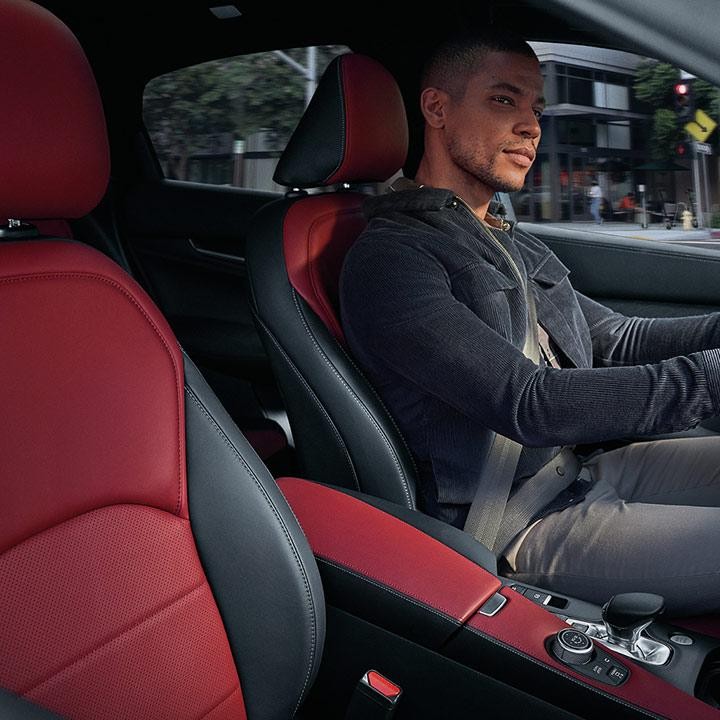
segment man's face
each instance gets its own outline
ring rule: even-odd
[[[515,53],[501,52],[489,52],[481,63],[477,72],[469,78],[465,93],[461,100],[450,100],[446,116],[446,147],[454,164],[494,191],[512,192],[522,189],[526,175],[535,158],[537,146],[540,140],[539,118],[544,108],[543,81],[538,60]]]

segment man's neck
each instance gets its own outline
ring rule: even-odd
[[[434,166],[425,156],[419,166],[415,178],[416,182],[421,185],[451,190],[466,203],[480,220],[486,220],[489,205],[494,193],[493,189],[480,183],[477,179],[460,170],[455,166],[451,169]]]

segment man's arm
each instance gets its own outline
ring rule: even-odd
[[[576,292],[576,296],[589,326],[593,344],[593,354],[596,365],[605,367],[622,366],[656,362],[677,356],[720,347],[720,313],[674,318],[649,318],[627,317]]]
[[[720,402],[720,350],[710,350],[647,365],[585,369],[556,369],[537,366],[451,294],[451,282],[445,270],[431,254],[405,245],[394,237],[352,248],[342,277],[343,326],[351,348],[366,368],[383,363],[419,387],[481,423],[525,445],[538,446],[595,442],[619,437],[657,434],[685,429],[716,413]]]

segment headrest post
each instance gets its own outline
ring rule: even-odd
[[[36,237],[39,237],[39,232],[35,225],[23,221],[19,219],[12,218],[8,218],[7,223],[0,226],[0,240],[12,240]]]

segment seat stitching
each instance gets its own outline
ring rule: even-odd
[[[351,458],[346,446],[340,434],[331,417],[328,413],[311,387],[267,326],[263,322],[258,315],[254,313],[254,317],[265,333],[304,387],[309,396],[324,417],[331,429],[340,448],[343,452],[347,461],[350,472],[357,490],[361,491],[359,481]]]
[[[182,601],[201,590],[208,584],[204,577],[200,582],[184,592],[178,597],[170,601],[124,630],[104,641],[99,645],[68,663],[45,678],[37,682],[29,688],[22,690],[19,694],[26,697],[48,684],[60,675],[69,672],[74,667],[131,633],[137,632],[145,625],[162,614],[167,614]]]
[[[316,555],[317,560],[321,563],[331,566],[340,571],[346,573],[371,584],[382,590],[394,595],[438,616],[444,620],[449,621],[458,626],[462,625],[462,621],[450,614],[445,610],[441,608],[435,608],[391,585],[376,580],[335,561],[321,555]]]
[[[202,720],[232,697],[236,692],[241,692],[241,688],[239,684],[238,684],[227,694],[223,697],[208,710],[201,715],[197,720]]]
[[[342,336],[342,330],[337,319],[333,308],[326,300],[322,283],[318,283],[316,277],[322,274],[317,269],[317,265],[310,250],[312,245],[311,238],[315,231],[316,226],[328,218],[334,219],[343,216],[363,216],[359,206],[353,206],[348,208],[329,210],[319,215],[315,216],[306,232],[306,242],[307,274],[314,297],[332,323]],[[362,195],[358,195],[358,200],[364,199]]]
[[[299,570],[305,587],[306,597],[311,619],[311,633],[310,654],[308,666],[302,689],[293,713],[296,713],[308,685],[315,657],[316,631],[316,614],[308,577],[297,548],[288,529],[275,504],[253,470],[247,463],[230,439],[195,393],[192,388],[186,385],[186,393],[192,402],[207,419],[217,434],[239,462],[253,481],[278,522],[290,548]]]
[[[7,284],[35,280],[51,280],[64,278],[97,280],[106,284],[124,295],[140,312],[164,346],[173,368],[176,391],[176,398],[180,397],[179,369],[169,345],[161,332],[147,312],[131,293],[116,281],[108,277],[94,273],[84,272],[49,272],[0,277],[0,284]],[[178,487],[176,508],[174,514],[179,515],[182,502],[182,469],[183,465],[182,450],[182,429],[179,405],[176,401],[176,417],[178,433]]]
[[[345,60],[339,60],[336,64],[335,70],[337,77],[336,79],[342,105],[340,113],[341,136],[340,139],[340,157],[333,170],[325,178],[326,182],[336,174],[343,164],[346,158],[346,120],[345,97],[342,74],[340,64],[346,62]]]
[[[418,472],[413,455],[398,425],[382,399],[373,386],[351,356],[342,345],[338,344],[339,350],[357,373],[366,380],[369,392],[371,393],[386,414],[389,421],[396,431],[400,442],[408,453],[409,460],[416,477],[418,476]]]
[[[310,338],[316,350],[330,370],[336,377],[352,399],[370,421],[372,425],[386,446],[399,473],[403,491],[410,508],[414,507],[412,501],[405,475],[400,462],[389,440],[375,419],[364,404],[348,384],[329,359],[318,343],[311,331],[299,303],[296,291],[292,289],[293,300],[303,323],[306,333]]]

